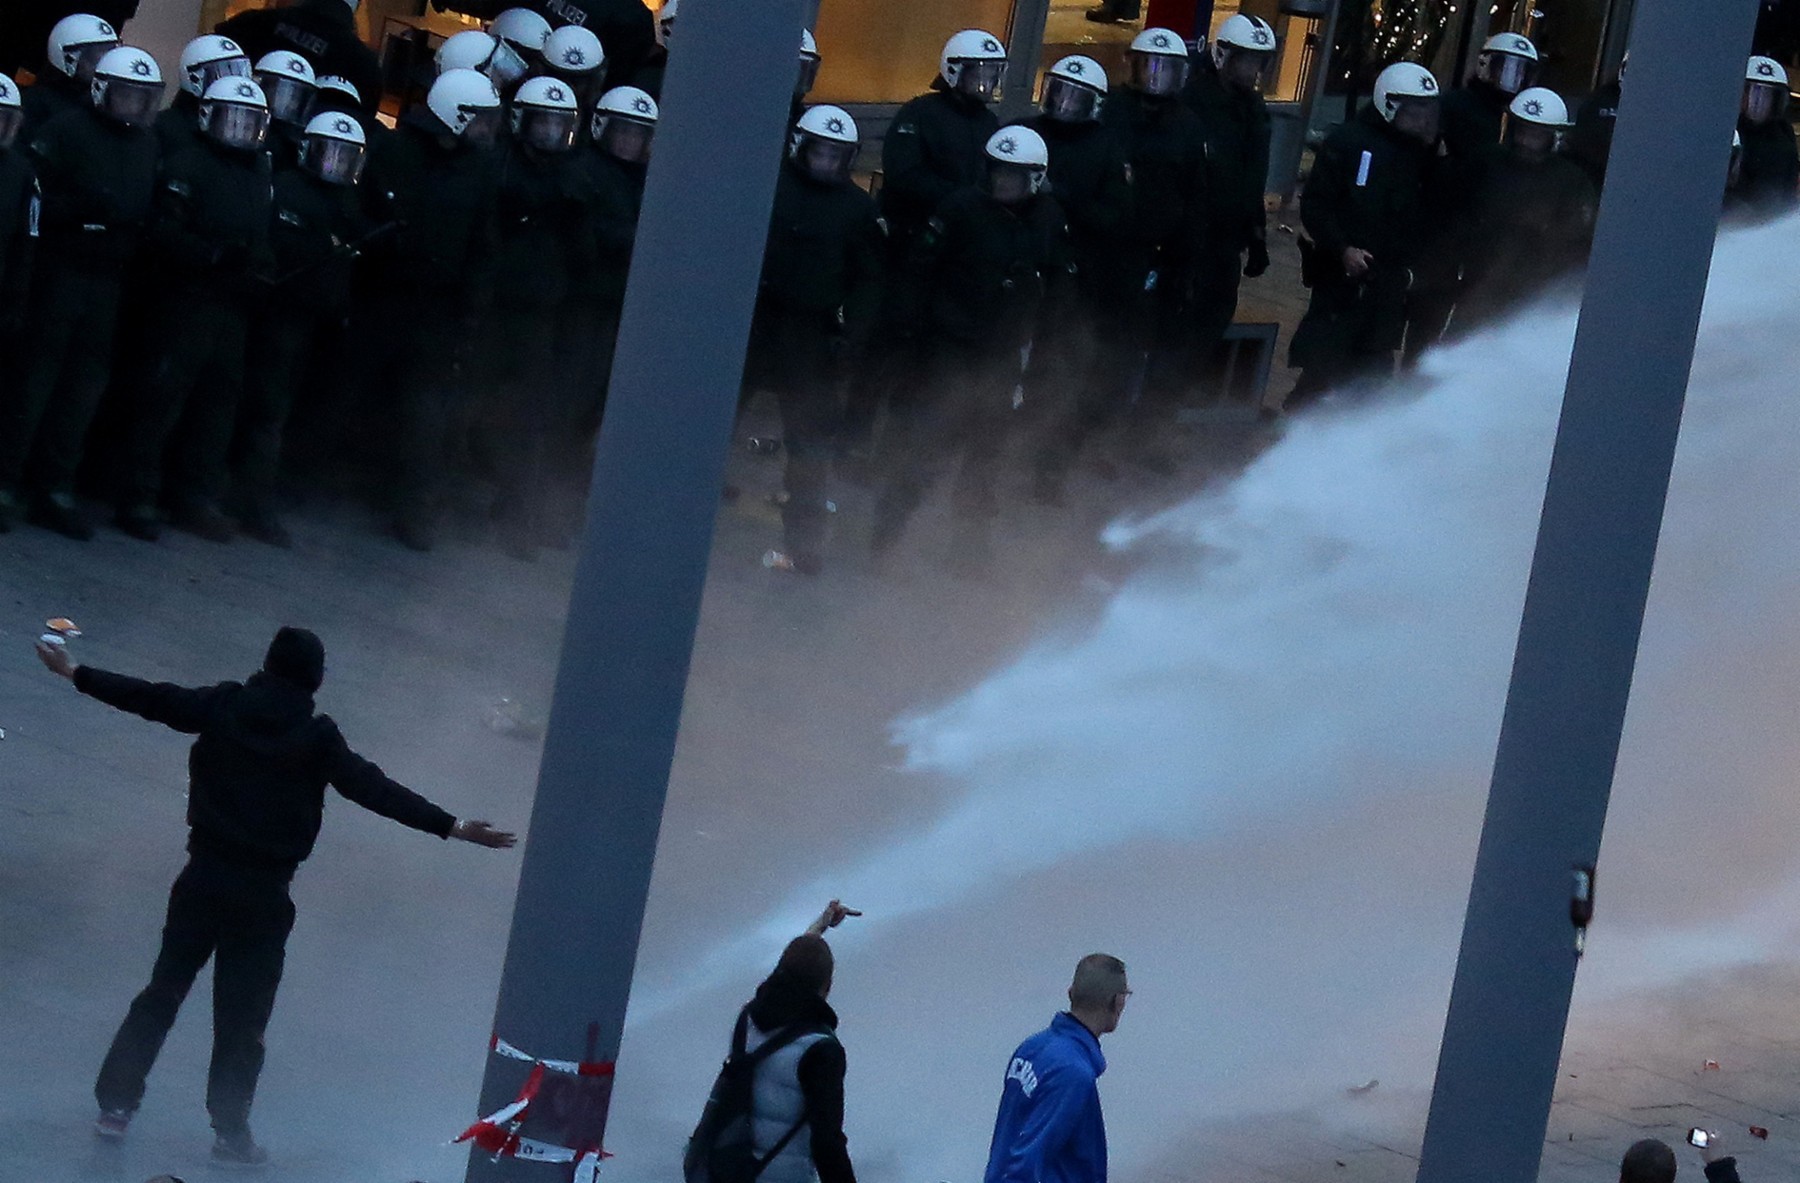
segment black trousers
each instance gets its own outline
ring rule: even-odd
[[[245,870],[195,856],[178,877],[171,890],[162,944],[147,987],[133,1001],[100,1070],[94,1093],[102,1110],[136,1111],[142,1100],[147,1076],[195,978],[210,958],[214,963],[214,1044],[207,1091],[207,1106],[215,1129],[224,1135],[245,1132],[264,1057],[264,1037],[283,970],[286,943],[295,915],[284,877]]]
[[[14,490],[27,482],[43,493],[70,493],[90,428],[110,375],[121,288],[118,274],[87,270],[46,254],[40,260],[40,281],[35,285],[25,334],[30,347],[21,368],[0,393],[0,490]]]
[[[315,348],[327,339],[328,324],[302,311],[268,311],[253,320],[250,347],[250,363],[236,425],[236,468],[238,491],[247,511],[259,517],[274,513],[274,495],[281,464],[284,433]]]
[[[168,296],[152,318],[151,339],[159,350],[133,409],[120,502],[126,506],[155,505],[163,489],[165,460],[173,461],[173,496],[188,504],[214,504],[221,498],[228,480],[230,449],[245,378],[248,320],[243,297],[184,293]]]
[[[766,305],[759,307],[752,329],[746,372],[745,390],[768,389],[775,393],[781,418],[786,456],[784,484],[788,497],[783,507],[784,543],[791,553],[817,557],[824,546],[828,517],[827,502],[831,465],[845,417],[834,337],[828,313],[777,308]]]
[[[391,398],[400,433],[390,452],[394,507],[400,518],[425,527],[437,514],[453,476],[466,461],[471,408],[466,371],[478,345],[456,308],[394,306],[384,340],[380,382],[383,401]]]

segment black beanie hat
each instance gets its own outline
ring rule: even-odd
[[[325,651],[322,641],[311,631],[285,625],[278,631],[270,645],[263,664],[263,671],[294,684],[310,693],[316,692],[322,684],[325,666]]]

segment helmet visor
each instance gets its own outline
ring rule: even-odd
[[[22,109],[15,107],[0,107],[0,149],[10,148],[16,141],[23,119]]]
[[[466,122],[460,135],[463,140],[479,148],[491,147],[499,141],[502,124],[502,114],[498,107],[464,108]]]
[[[619,160],[631,163],[642,163],[649,158],[654,131],[651,125],[618,116],[597,118],[597,139],[602,150]]]
[[[1239,47],[1226,46],[1221,49],[1218,67],[1221,78],[1230,86],[1243,92],[1254,92],[1261,88],[1263,77],[1273,59],[1273,53],[1248,50]]]
[[[207,103],[202,106],[202,129],[217,142],[230,149],[251,150],[261,147],[266,138],[270,121],[269,113],[260,108],[236,103]]]
[[[1037,191],[1043,172],[1034,166],[990,160],[987,168],[986,187],[989,194],[995,201],[1005,205],[1013,205],[1025,201]]]
[[[1743,98],[1743,114],[1749,122],[1760,125],[1770,122],[1780,113],[1785,96],[1782,88],[1771,83],[1753,82],[1746,85]]]
[[[573,148],[578,117],[575,111],[556,111],[524,107],[514,111],[514,133],[521,142],[534,149],[545,152],[560,152]]]
[[[362,145],[324,136],[308,136],[301,147],[300,158],[301,164],[322,181],[336,185],[354,185],[359,179],[366,161],[366,148]]]
[[[223,78],[232,77],[249,77],[251,73],[251,65],[246,57],[229,57],[201,64],[196,68],[197,80],[197,94],[203,95],[212,84]]]
[[[510,42],[499,40],[497,48],[489,60],[486,71],[497,90],[504,91],[525,77],[529,70],[528,64]]]
[[[803,171],[813,179],[823,182],[837,182],[848,178],[858,149],[858,145],[825,139],[812,135],[803,133],[799,136],[796,157]]]
[[[1394,127],[1405,135],[1429,143],[1435,143],[1440,133],[1441,114],[1439,101],[1435,98],[1416,96],[1403,96],[1394,100],[1395,110],[1392,120]]]
[[[143,125],[153,120],[160,106],[164,88],[162,84],[114,78],[103,79],[104,91],[100,106],[102,113],[121,123],[132,126]]]
[[[966,60],[961,63],[955,90],[967,96],[991,102],[997,94],[1005,76],[1007,63],[999,60]]]
[[[311,116],[316,88],[295,78],[265,73],[260,80],[268,100],[270,113],[277,122],[293,125],[304,125]]]
[[[795,92],[796,96],[803,97],[811,93],[816,83],[822,60],[816,55],[804,54],[800,57]]]
[[[1155,96],[1167,96],[1179,93],[1186,83],[1190,64],[1188,58],[1162,54],[1133,53],[1130,57],[1130,74],[1132,87],[1145,94]]]
[[[1483,54],[1478,64],[1477,74],[1480,79],[1506,94],[1515,95],[1530,86],[1535,64],[1529,59],[1518,55],[1496,51]]]
[[[66,74],[82,82],[92,82],[99,61],[120,43],[112,42],[96,42],[69,47],[64,53],[64,69]]]
[[[1056,121],[1070,123],[1088,122],[1098,118],[1101,96],[1094,89],[1055,75],[1046,77],[1040,107],[1045,114]]]

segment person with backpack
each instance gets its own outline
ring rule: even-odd
[[[846,1057],[836,1034],[839,1019],[827,1001],[835,962],[824,932],[859,914],[834,899],[806,932],[789,943],[773,970],[738,1016],[729,1054],[716,1080],[699,1123],[690,1139],[682,1168],[688,1183],[856,1183],[843,1129]]]

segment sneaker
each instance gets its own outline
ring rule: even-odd
[[[115,517],[115,524],[126,534],[141,541],[154,542],[160,539],[162,528],[160,518],[154,507],[146,504],[120,507]]]
[[[209,1162],[214,1166],[229,1169],[258,1169],[268,1165],[269,1157],[267,1151],[256,1143],[248,1130],[237,1133],[216,1135]]]
[[[110,1109],[101,1112],[94,1124],[95,1137],[108,1141],[116,1142],[124,1139],[127,1134],[133,1114],[130,1110]]]
[[[28,517],[31,522],[77,541],[90,541],[94,535],[94,528],[70,494],[53,492],[34,499]]]
[[[221,509],[210,503],[199,503],[182,507],[173,517],[172,524],[178,529],[215,543],[228,543],[236,537],[236,525]]]

